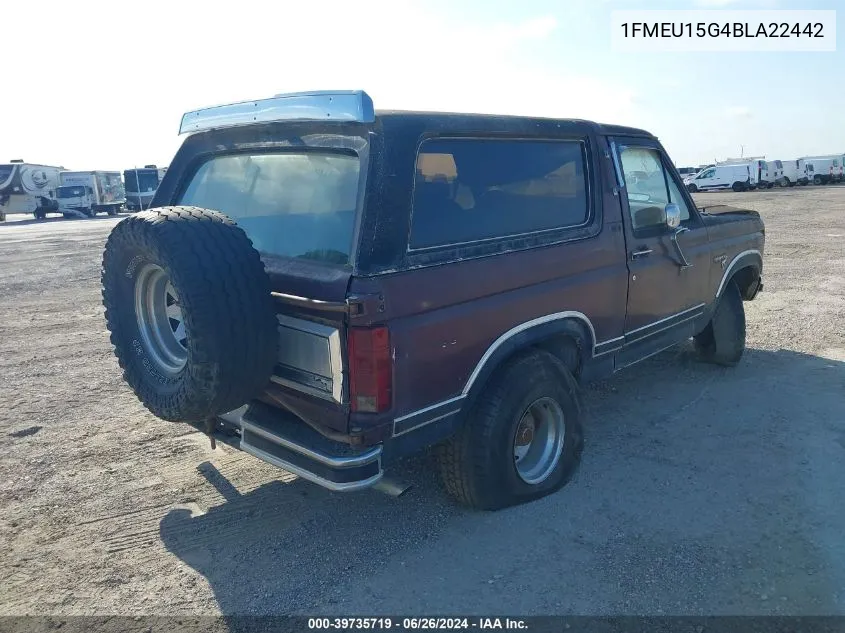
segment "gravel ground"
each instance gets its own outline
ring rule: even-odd
[[[151,417],[123,384],[105,332],[99,293],[99,261],[104,240],[116,219],[20,221],[0,225],[0,449],[0,614],[312,614],[316,613],[703,614],[845,614],[845,336],[845,187],[809,187],[756,193],[699,195],[699,202],[738,203],[761,211],[767,224],[765,291],[747,307],[749,349],[739,368],[725,369],[697,363],[688,345],[665,352],[605,382],[585,388],[586,448],[582,467],[571,484],[553,497],[497,513],[475,513],[456,506],[440,491],[428,457],[411,460],[397,474],[416,486],[399,500],[370,491],[347,495],[331,494],[224,446],[212,451],[205,436]]]

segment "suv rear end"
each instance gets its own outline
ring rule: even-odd
[[[154,197],[153,208],[174,205],[218,210],[238,224],[260,254],[269,282],[274,303],[278,340],[270,379],[247,405],[218,418],[212,432],[256,456],[334,490],[346,490],[373,485],[382,475],[381,435],[391,406],[392,372],[388,329],[376,324],[383,299],[373,284],[353,283],[359,251],[368,241],[361,239],[364,202],[378,175],[371,176],[375,117],[369,97],[362,93],[307,93],[186,113],[180,132],[193,132],[178,152]]]

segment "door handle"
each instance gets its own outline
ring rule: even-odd
[[[653,252],[653,249],[640,249],[642,250],[633,251],[631,254],[631,258],[632,260],[647,256]]]

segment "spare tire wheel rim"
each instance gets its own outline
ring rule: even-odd
[[[178,295],[165,270],[156,264],[148,263],[141,268],[136,278],[135,287],[135,311],[140,335],[146,352],[158,371],[172,378],[184,368],[188,358],[186,333],[183,315]]]
[[[523,413],[517,426],[513,442],[513,457],[516,471],[521,480],[530,485],[540,484],[550,476],[558,464],[563,450],[565,435],[565,424],[563,410],[557,401],[549,397],[543,397],[530,404]]]

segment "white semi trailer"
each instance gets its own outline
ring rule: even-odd
[[[63,214],[65,218],[76,217],[93,217],[100,212],[105,212],[111,215],[115,215],[122,209],[126,202],[125,192],[120,172],[100,171],[65,171],[60,174],[61,186],[57,188],[56,194],[58,201],[59,212]]]
[[[42,219],[46,217],[47,213],[57,211],[56,190],[60,183],[59,175],[63,167],[26,163],[21,160],[14,160],[9,163],[0,165],[0,221],[4,221],[9,213],[31,213],[37,218]]]

